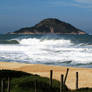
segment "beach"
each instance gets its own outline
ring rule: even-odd
[[[15,70],[19,71],[23,71],[28,73],[37,74],[44,77],[48,77],[49,79],[50,74],[50,70],[53,70],[53,78],[59,80],[60,82],[60,75],[63,74],[65,75],[66,73],[67,68],[69,68],[69,71],[68,76],[66,82],[67,87],[71,89],[75,89],[76,88],[75,83],[76,85],[76,72],[80,73],[79,74],[79,88],[82,88],[87,87],[92,88],[92,69],[90,68],[77,68],[69,67],[57,66],[49,65],[35,64],[27,64],[23,63],[11,62],[0,62],[0,70],[5,69]]]

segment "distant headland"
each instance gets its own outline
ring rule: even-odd
[[[45,34],[49,33],[50,35],[50,33],[61,34],[87,34],[87,33],[75,27],[70,24],[59,20],[55,18],[47,18],[49,19],[45,19],[43,20],[39,23],[32,27],[28,27],[22,28],[14,32],[9,33],[12,34]]]

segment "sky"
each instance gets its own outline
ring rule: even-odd
[[[87,33],[92,34],[92,0],[0,0],[0,34],[3,34],[8,32],[12,32],[24,27],[30,27],[38,23],[42,20],[48,18],[56,18],[62,21],[63,21],[67,22],[80,29],[87,32]]]

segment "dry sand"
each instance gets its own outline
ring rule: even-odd
[[[60,75],[63,74],[65,75],[67,68],[68,67],[58,66],[50,66],[46,65],[34,64],[30,64],[16,63],[4,62],[0,62],[0,70],[2,69],[6,69],[15,70],[22,71],[35,74],[39,74],[41,76],[49,77],[50,73],[49,75],[50,72],[48,71],[52,70],[54,71],[53,74],[53,78],[59,80],[60,80]],[[68,88],[73,89],[75,89],[75,82],[76,78],[75,80],[76,72],[79,72],[79,88],[83,87],[87,87],[92,88],[92,69],[82,68],[75,68],[69,67],[70,71],[69,69],[68,79],[67,77],[66,86],[67,84]]]

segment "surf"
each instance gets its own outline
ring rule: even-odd
[[[90,37],[85,36],[84,38],[84,36],[76,35],[78,36],[66,35],[55,35],[51,34],[49,35],[11,35],[11,38],[7,38],[1,39],[0,48],[0,61],[17,62],[33,63],[38,64],[48,64],[57,65],[78,66],[76,67],[81,66],[87,65],[87,66],[92,63],[92,41],[88,39],[89,38],[92,38],[92,36],[88,36]]]

